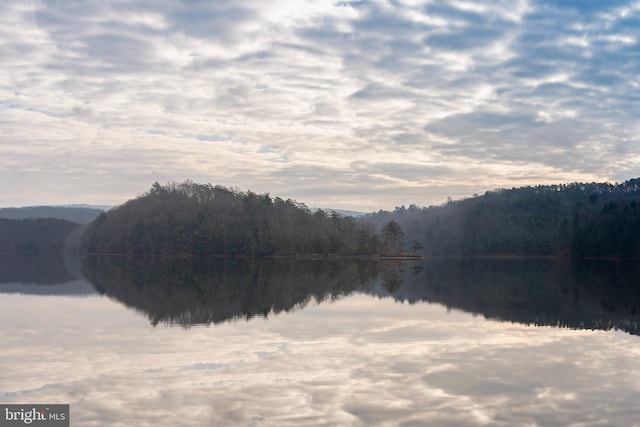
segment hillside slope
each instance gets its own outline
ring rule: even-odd
[[[48,218],[13,220],[0,218],[0,252],[11,252],[15,253],[26,252],[62,252],[67,238],[72,231],[78,227],[77,223],[59,219]]]
[[[412,205],[408,208],[400,207],[391,212],[382,211],[364,216],[362,220],[371,222],[379,229],[389,221],[396,221],[404,231],[406,248],[422,246],[424,255],[448,255],[496,256],[503,255],[571,256],[590,257],[614,256],[629,257],[640,256],[640,179],[633,179],[620,184],[598,183],[579,183],[494,190],[488,191],[483,195],[457,201],[451,201],[445,205],[422,208]]]

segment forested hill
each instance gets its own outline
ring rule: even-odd
[[[483,195],[456,201],[450,201],[445,205],[422,208],[415,206],[397,208],[392,212],[381,211],[367,215],[362,219],[380,227],[390,221],[398,222],[404,231],[406,248],[420,249],[425,255],[468,255],[479,256],[524,255],[597,257],[610,256],[633,257],[640,256],[640,179],[633,179],[620,184],[598,183],[580,183],[516,188],[488,191]]]
[[[147,193],[101,215],[90,225],[82,246],[86,252],[108,253],[170,255],[338,255],[358,256],[399,254],[398,245],[405,244],[402,249],[430,256],[506,256],[640,257],[640,178],[618,184],[600,183],[579,183],[494,190],[481,195],[424,208],[414,206],[397,208],[392,212],[381,211],[358,218],[345,217],[334,211],[312,211],[299,202],[207,184],[184,183],[154,184]]]
[[[69,234],[78,227],[78,224],[65,220],[50,218],[40,218],[36,219],[24,219],[20,220],[0,219],[0,252],[5,252],[20,253],[27,252],[31,253],[36,252],[54,252],[58,253],[62,252]]]
[[[304,204],[250,191],[242,192],[223,187],[187,181],[179,184],[171,183],[163,186],[156,182],[147,193],[101,215],[92,223],[84,237],[84,250],[93,253],[149,254],[158,255],[252,255],[256,256],[312,254],[329,255],[379,255],[382,245],[372,227],[353,218],[341,216],[335,212],[318,210],[312,213]]]

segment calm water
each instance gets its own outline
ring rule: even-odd
[[[424,261],[416,264],[228,261],[92,258],[82,264],[78,260],[43,257],[0,257],[0,403],[70,403],[73,426],[537,426],[640,426],[640,262],[556,262],[541,260]]]

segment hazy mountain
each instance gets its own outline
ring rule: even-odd
[[[37,206],[0,208],[0,218],[11,219],[48,218],[61,219],[81,224],[88,223],[92,221],[101,213],[105,210],[104,207],[92,207],[89,205],[69,205],[67,206]]]
[[[358,217],[362,216],[366,214],[365,212],[354,211],[341,209],[321,208],[312,208],[311,210],[315,212],[317,210],[322,210],[325,212],[329,212],[334,211],[340,215],[342,216],[351,217]]]

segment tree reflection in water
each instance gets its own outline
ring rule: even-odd
[[[331,301],[355,292],[360,292],[410,303],[434,302],[494,319],[536,325],[594,329],[619,329],[636,335],[640,334],[640,289],[637,285],[640,274],[640,263],[635,261],[575,260],[570,262],[545,259],[443,259],[409,263],[386,261],[299,261],[284,259],[153,258],[87,257],[84,262],[84,273],[97,290],[147,315],[152,324],[165,323],[185,326],[218,323],[230,320],[245,319],[302,308],[311,302]]]

